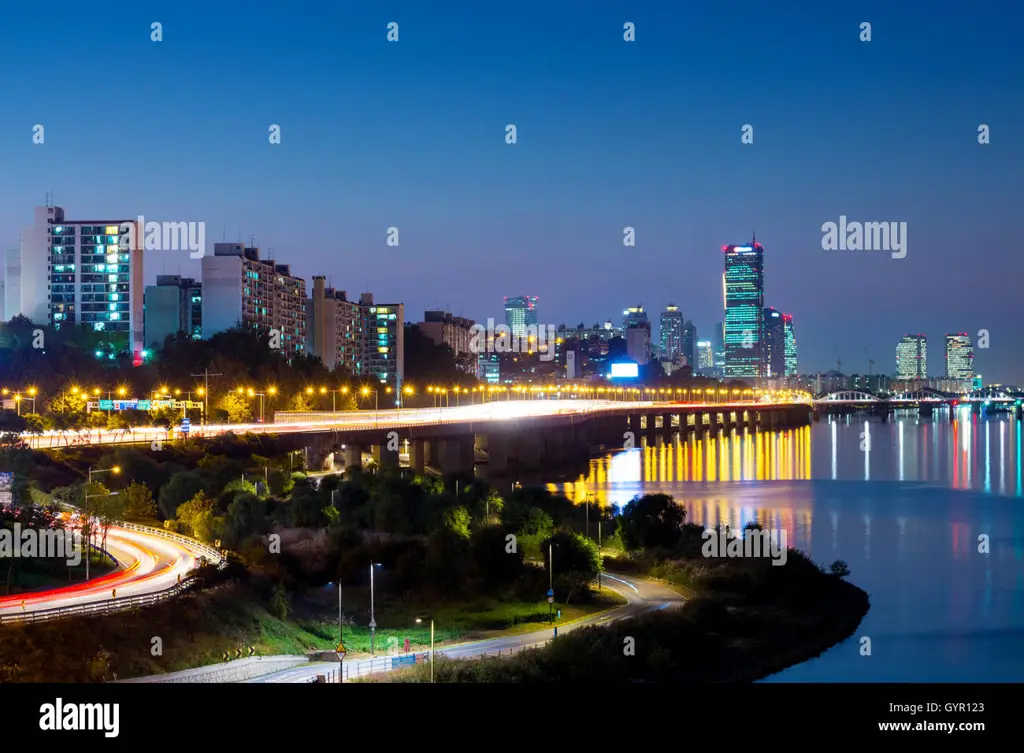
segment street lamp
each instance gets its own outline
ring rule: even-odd
[[[87,533],[86,556],[86,581],[89,581],[89,569],[92,541],[91,513],[89,507],[89,498],[96,496],[115,496],[119,492],[111,492],[107,495],[89,494],[87,488],[84,499],[86,519],[85,524]],[[107,469],[97,469],[95,470],[90,467],[88,471],[88,487],[92,484],[92,475],[108,472],[115,474],[119,474],[121,469],[118,465]]]
[[[371,604],[371,619],[369,624],[370,630],[370,645],[371,655],[375,654],[375,632],[376,626],[374,604],[374,571],[376,567],[381,567],[381,563],[375,563],[371,562],[370,567]]]
[[[421,624],[425,620],[429,620],[430,624],[430,682],[434,683],[434,644],[435,646],[434,638],[435,634],[434,627],[434,619],[431,617],[427,617],[423,618],[417,618],[416,622]]]
[[[553,593],[553,542],[549,540],[549,593]],[[553,597],[549,596],[549,621],[553,623]]]
[[[371,392],[374,396],[375,408],[375,413],[374,424],[376,425],[378,421],[379,398],[377,389],[371,389],[367,387],[363,387],[360,392],[364,397],[368,396]]]
[[[414,389],[410,386],[405,386],[401,392],[406,396],[410,396],[414,395]],[[405,400],[399,400],[398,405],[398,409],[400,413],[403,401]]]

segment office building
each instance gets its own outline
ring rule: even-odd
[[[677,305],[669,304],[661,315],[660,320],[660,353],[662,361],[674,363],[683,351],[683,335],[684,317]]]
[[[47,205],[35,208],[33,226],[23,231],[19,251],[7,251],[5,262],[4,313],[7,320],[20,313],[38,324],[48,324],[56,330],[83,325],[105,336],[105,349],[98,354],[112,357],[117,353],[131,352],[139,359],[143,348],[143,317],[142,248],[121,248],[122,236],[135,229],[136,222],[121,220],[67,220],[64,208]]]
[[[156,285],[145,287],[144,304],[144,348],[149,349],[161,349],[167,337],[183,333],[193,339],[202,339],[202,285],[192,278],[184,278],[178,275],[159,275],[156,279]]]
[[[714,357],[714,375],[720,377],[724,376],[725,372],[725,321],[717,323],[713,330],[712,346]]]
[[[793,316],[789,314],[783,314],[782,316],[784,327],[784,358],[785,362],[784,373],[786,377],[796,377],[798,373],[797,345],[793,321]]]
[[[695,371],[699,371],[703,375],[709,375],[714,369],[714,355],[713,346],[710,341],[698,341],[696,349],[697,351],[697,363]]]
[[[470,349],[473,338],[474,321],[442,311],[425,311],[423,321],[417,324],[418,328],[437,345],[441,345],[449,347],[461,369],[471,373],[475,371],[473,364],[477,354],[472,354]]]
[[[680,364],[689,366],[695,370],[696,362],[696,354],[697,332],[696,326],[689,320],[682,326],[682,345],[681,352],[677,360]]]
[[[260,249],[246,247],[241,243],[215,243],[214,254],[202,257],[202,322],[204,339],[239,325],[270,336],[272,345],[277,340],[280,350],[289,360],[305,351],[307,298],[305,280],[291,275],[288,265],[279,264],[271,259],[260,259]]]
[[[360,306],[362,313],[363,333],[362,373],[370,379],[392,389],[393,399],[387,401],[393,405],[400,399],[404,380],[404,333],[405,325],[403,304],[375,304],[371,293],[363,293],[360,298]],[[380,405],[385,403],[384,395],[379,395]]]
[[[896,355],[898,379],[927,379],[927,339],[924,334],[904,335],[897,347]]]
[[[967,333],[959,333],[957,334],[947,334],[945,338],[946,350],[945,354],[946,366],[946,376],[951,379],[974,380],[974,355],[971,340]]]
[[[764,330],[765,362],[766,366],[765,373],[765,378],[778,378],[785,375],[785,326],[782,314],[772,307],[764,309]]]
[[[524,336],[526,327],[538,325],[538,312],[537,308],[538,298],[534,296],[519,296],[504,298],[505,314],[505,321],[514,336],[520,338]]]
[[[764,305],[763,246],[754,239],[749,245],[739,246],[735,245],[723,246],[725,267],[724,285],[725,289],[725,374],[726,378],[759,379],[765,377]]]

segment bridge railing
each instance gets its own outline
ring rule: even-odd
[[[138,532],[171,540],[189,547],[202,553],[210,563],[222,567],[226,565],[226,560],[220,551],[195,539],[170,531],[133,523],[123,522],[116,524],[116,527],[126,530]]]
[[[121,612],[162,602],[175,597],[195,587],[202,580],[196,576],[192,576],[164,590],[147,594],[116,598],[83,604],[36,611],[26,611],[22,614],[0,615],[0,625],[45,622],[64,618]]]

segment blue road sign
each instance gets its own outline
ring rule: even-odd
[[[554,596],[554,591],[549,589],[546,593],[546,596],[550,598]]]

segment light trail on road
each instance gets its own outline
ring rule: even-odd
[[[0,617],[11,617],[45,610],[78,606],[113,600],[115,589],[117,598],[157,593],[173,586],[197,565],[199,558],[204,556],[198,545],[194,548],[178,541],[152,534],[112,527],[107,535],[107,550],[118,562],[117,570],[97,578],[50,590],[0,597]]]

